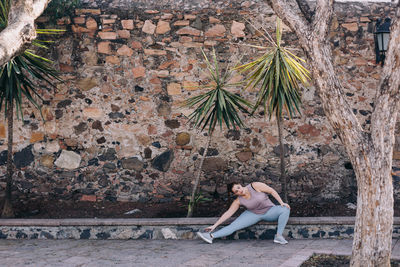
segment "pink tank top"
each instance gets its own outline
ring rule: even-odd
[[[238,197],[240,204],[247,208],[247,210],[248,210],[256,214],[265,214],[271,207],[275,206],[266,193],[261,192],[257,192],[252,186],[250,183],[249,185],[245,186],[247,187],[251,195],[250,199],[246,199],[240,196]]]

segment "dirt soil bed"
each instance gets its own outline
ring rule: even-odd
[[[186,217],[187,203],[180,202],[158,203],[111,202],[107,201],[99,202],[67,201],[37,201],[31,201],[27,204],[18,203],[14,203],[14,209],[17,218],[119,218],[159,218]],[[291,203],[291,216],[296,217],[335,216],[355,216],[355,209],[348,208],[345,203]],[[222,215],[229,207],[231,201],[213,200],[212,202],[200,203],[194,213],[194,217],[217,217]],[[400,216],[400,210],[395,208],[395,216]],[[133,214],[124,214],[134,210]],[[242,207],[236,215],[243,211]]]
[[[300,267],[318,267],[322,266],[337,267],[345,267],[349,266],[350,262],[350,257],[348,256],[342,256],[327,254],[314,254],[314,255],[300,265]],[[391,260],[391,266],[394,267],[400,267],[400,261],[396,260]]]

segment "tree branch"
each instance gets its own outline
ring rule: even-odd
[[[359,146],[365,138],[362,127],[344,97],[343,88],[340,81],[336,75],[332,60],[331,45],[328,38],[330,27],[330,22],[333,15],[333,0],[317,0],[314,19],[310,27],[312,31],[308,37],[308,44],[301,44],[309,47],[308,56],[310,60],[310,64],[312,69],[313,79],[321,99],[327,118],[346,148],[355,148]],[[297,32],[296,33],[301,43],[303,41]],[[348,153],[352,153],[351,149],[348,149]]]
[[[352,153],[351,148],[358,148],[353,151],[357,154],[360,150],[359,144],[363,143],[364,137],[364,132],[360,124],[343,95],[343,88],[335,73],[335,70],[332,61],[332,56],[330,44],[325,37],[329,32],[329,25],[333,11],[333,0],[317,0],[316,12],[315,13],[313,23],[310,25],[301,13],[295,13],[293,6],[298,6],[295,0],[266,0],[275,12],[294,32],[299,39],[299,44],[302,46],[310,60],[311,70],[314,82],[321,98],[324,110],[331,125],[340,138],[344,145],[348,148],[348,152]]]
[[[50,0],[12,0],[8,20],[8,26],[0,32],[0,66],[2,66],[14,57],[23,49],[25,44],[29,43],[36,38],[36,34],[34,20],[42,14]]]
[[[315,12],[311,10],[309,5],[306,0],[296,0],[297,4],[298,4],[299,8],[301,11],[306,20],[311,24],[313,20],[313,15],[314,17]]]
[[[309,51],[308,41],[307,38],[310,34],[310,25],[306,19],[302,16],[295,12],[291,7],[296,6],[300,9],[296,1],[297,0],[265,0],[272,8],[276,14],[292,31],[296,33],[296,34],[300,40],[300,44],[302,45],[304,50]]]
[[[316,2],[315,15],[314,20],[312,24],[312,26],[314,38],[316,38],[322,42],[327,42],[329,41],[327,37],[329,33],[330,28],[330,24],[333,14],[333,4],[334,0],[317,0]]]
[[[396,121],[397,113],[399,109],[400,99],[400,42],[397,41],[400,37],[400,2],[397,2],[396,15],[391,27],[390,39],[387,53],[386,54],[384,66],[382,70],[382,75],[375,100],[374,110],[371,116],[371,132],[372,138],[383,138],[388,135],[389,135],[390,131],[394,131]]]

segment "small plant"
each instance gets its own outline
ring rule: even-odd
[[[199,87],[202,89],[208,89],[209,91],[197,96],[190,98],[184,102],[183,106],[196,109],[189,115],[189,121],[193,121],[195,128],[201,128],[202,131],[208,126],[208,138],[206,146],[199,165],[199,170],[196,176],[189,204],[187,217],[191,217],[196,203],[195,198],[204,161],[207,154],[213,133],[217,124],[222,128],[224,124],[228,129],[242,127],[244,126],[243,122],[239,115],[239,111],[248,113],[247,108],[252,108],[251,103],[237,95],[228,91],[228,88],[236,87],[242,83],[230,83],[233,71],[229,66],[223,71],[219,66],[215,50],[212,51],[213,62],[211,63],[202,49],[203,55],[206,63],[210,81],[207,85]]]
[[[188,207],[188,213],[190,212],[192,215],[194,210],[194,207],[196,207],[198,203],[202,203],[211,202],[212,200],[212,199],[205,197],[200,193],[197,193],[193,201],[194,202],[189,202]]]
[[[8,140],[6,186],[6,193],[4,205],[2,213],[2,217],[14,217],[11,201],[11,191],[13,171],[12,153],[13,135],[14,106],[18,119],[22,118],[22,108],[24,96],[35,107],[41,112],[41,106],[35,98],[43,100],[39,93],[41,87],[37,81],[42,81],[55,89],[54,79],[61,81],[57,70],[52,67],[52,61],[44,57],[39,56],[31,49],[26,49],[22,54],[15,57],[0,68],[0,112],[3,107],[8,126]],[[0,0],[0,31],[8,25],[8,17],[10,6],[10,0]],[[63,30],[49,29],[37,29],[37,35],[59,34]],[[43,40],[37,39],[32,42],[34,47],[41,48],[47,48],[46,43],[51,42]]]
[[[276,31],[276,42],[270,38],[267,31],[265,38],[272,44],[272,47],[261,47],[268,49],[262,56],[251,62],[237,67],[236,69],[248,73],[245,81],[247,84],[245,88],[254,88],[259,86],[256,103],[253,108],[253,113],[262,105],[264,109],[264,114],[268,114],[269,118],[275,116],[277,121],[279,137],[281,169],[281,181],[284,201],[287,202],[287,182],[285,172],[284,149],[282,131],[283,110],[291,119],[297,112],[300,114],[301,97],[300,96],[300,84],[306,84],[310,78],[309,71],[302,65],[305,61],[292,53],[286,48],[281,45],[281,21],[277,18]]]

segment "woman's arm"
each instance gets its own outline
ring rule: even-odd
[[[256,182],[252,183],[252,185],[255,190],[259,192],[263,192],[269,194],[270,194],[278,201],[281,206],[284,206],[290,208],[290,206],[282,201],[282,200],[277,192],[272,188],[268,186],[264,183],[260,182]]]
[[[240,205],[240,203],[238,199],[235,199],[228,210],[219,218],[215,224],[205,229],[207,231],[211,231],[211,232],[222,223],[228,219],[239,209]]]

